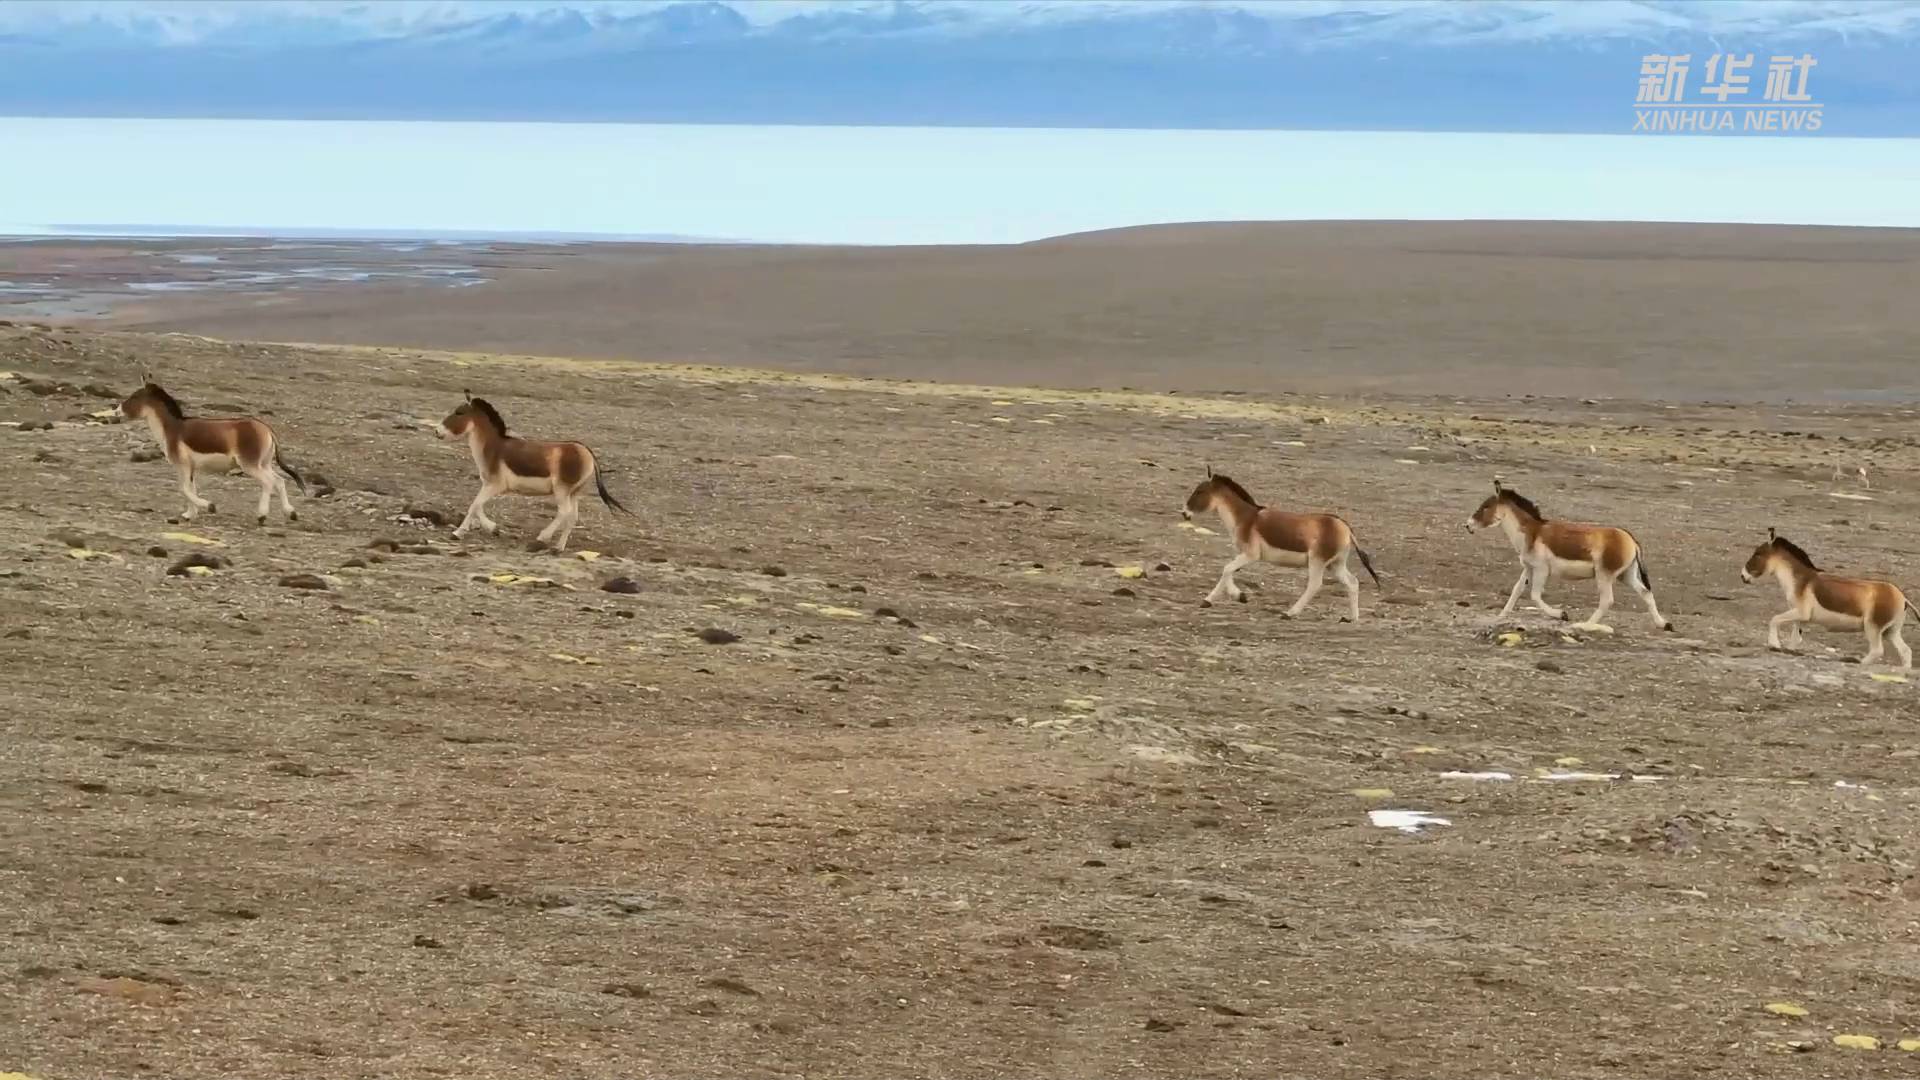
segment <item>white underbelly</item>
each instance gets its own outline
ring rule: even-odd
[[[1262,562],[1283,566],[1297,568],[1305,567],[1308,562],[1307,553],[1277,548],[1262,544],[1259,549],[1259,557]]]
[[[1815,603],[1811,608],[1808,621],[1824,628],[1839,630],[1862,630],[1865,622],[1860,616],[1834,611]]]
[[[1592,579],[1595,575],[1595,566],[1591,561],[1569,560],[1554,557],[1549,560],[1549,571],[1552,578],[1573,580]]]
[[[216,473],[228,471],[235,466],[234,458],[227,454],[209,454],[187,451],[192,470],[197,473]]]
[[[551,495],[553,491],[553,482],[551,478],[541,477],[527,477],[508,472],[506,476],[506,488],[509,493],[525,495]]]

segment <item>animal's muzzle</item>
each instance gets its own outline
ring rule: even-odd
[[[1743,583],[1747,583],[1750,584],[1753,580],[1752,576],[1743,569],[1740,576]]]

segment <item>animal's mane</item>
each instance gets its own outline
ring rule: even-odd
[[[1257,509],[1262,507],[1247,490],[1231,478],[1224,475],[1215,474],[1213,478],[1216,483],[1228,490]]]
[[[148,381],[144,388],[168,413],[173,419],[185,419],[181,404],[159,385]]]
[[[1503,488],[1498,495],[1499,499],[1528,514],[1538,520],[1545,521],[1546,517],[1534,502],[1516,491]]]
[[[507,425],[500,413],[486,400],[478,398],[471,398],[469,404],[488,418],[500,435],[504,436],[508,434]]]
[[[1806,551],[1788,539],[1776,536],[1772,541],[1772,547],[1805,565],[1809,569],[1817,571],[1820,569],[1813,561]]]

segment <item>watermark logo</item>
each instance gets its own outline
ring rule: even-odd
[[[1702,78],[1695,94],[1689,97],[1689,78],[1693,71],[1693,54],[1649,54],[1642,57],[1635,103],[1634,132],[1704,134],[1739,132],[1765,134],[1811,133],[1822,129],[1823,107],[1809,91],[1810,74],[1818,62],[1811,54],[1769,56],[1758,101],[1748,100],[1755,77],[1755,54],[1717,53],[1706,57],[1700,71]]]

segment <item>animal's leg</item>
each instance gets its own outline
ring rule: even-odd
[[[1317,593],[1322,586],[1326,565],[1324,561],[1313,560],[1310,556],[1308,566],[1308,581],[1302,593],[1284,614],[1290,618],[1298,615]]]
[[[484,505],[494,494],[492,484],[483,484],[469,508],[461,524],[453,532],[454,538],[462,538],[478,522],[491,533],[495,531],[491,522],[487,520],[483,510]]]
[[[190,520],[201,510],[216,512],[213,503],[200,497],[197,493],[195,485],[195,475],[191,462],[183,462],[179,467],[180,488],[188,503],[188,508],[183,515],[183,519]]]
[[[551,544],[555,551],[562,552],[566,549],[572,530],[577,522],[578,512],[578,502],[577,495],[567,495],[562,503],[554,524],[558,527]]]
[[[1885,634],[1886,639],[1891,642],[1897,655],[1900,659],[1902,668],[1910,670],[1913,666],[1913,652],[1904,640],[1901,625],[1897,622],[1886,629]]]
[[[290,500],[289,486],[285,477],[276,472],[272,474],[277,486],[280,504],[290,521],[298,520],[298,515]]]
[[[537,536],[537,540],[543,543],[549,543],[562,525],[566,516],[566,502],[564,496],[556,492],[554,499],[556,510],[554,518]]]
[[[1235,556],[1225,567],[1218,582],[1203,601],[1203,605],[1209,605],[1223,598],[1231,597],[1237,600],[1244,600],[1244,593],[1232,581],[1233,573],[1256,560],[1243,553]]]
[[[262,485],[256,512],[257,523],[262,525],[266,523],[272,499],[278,484],[278,479],[270,465],[253,474],[253,478]]]
[[[1876,627],[1863,620],[1864,632],[1868,641],[1868,653],[1859,661],[1863,664],[1870,664],[1880,660],[1884,654],[1884,644],[1883,639],[1884,627]]]
[[[1631,586],[1640,596],[1646,605],[1654,624],[1662,630],[1673,630],[1673,624],[1662,615],[1657,606],[1653,590],[1641,580],[1642,569],[1636,556],[1635,562],[1629,565],[1625,572]],[[1798,626],[1796,622],[1794,630],[1797,636]]]
[[[1614,581],[1603,572],[1599,572],[1594,576],[1598,595],[1598,602],[1596,608],[1584,625],[1593,626],[1601,625],[1601,621],[1614,603]]]
[[[1360,616],[1359,597],[1359,581],[1350,568],[1347,557],[1343,556],[1336,566],[1336,577],[1345,589],[1348,600],[1349,612],[1346,621],[1357,622]]]
[[[1516,581],[1505,605],[1499,614],[1499,618],[1505,618],[1510,616],[1520,597],[1527,586],[1531,572],[1530,568],[1523,563],[1522,573]]]
[[[1779,635],[1781,627],[1790,627],[1798,641],[1798,624],[1800,617],[1797,610],[1788,610],[1769,619],[1767,644],[1770,649],[1784,651]]]
[[[1543,596],[1543,588],[1551,572],[1545,567],[1536,567],[1532,573],[1531,599],[1535,608],[1551,618],[1564,620],[1567,616],[1563,609],[1554,608],[1546,602]]]

